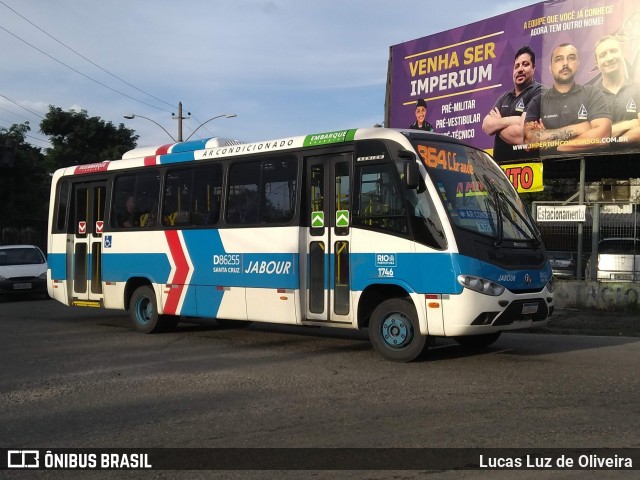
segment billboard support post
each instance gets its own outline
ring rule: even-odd
[[[582,264],[583,256],[583,222],[578,223],[577,237],[578,245],[577,243],[576,276],[577,279],[584,279],[584,273]],[[584,205],[585,193],[585,173],[586,163],[585,158],[583,155],[580,159],[579,186],[578,195],[578,201],[579,205]]]
[[[600,203],[596,203],[593,205],[592,216],[592,231],[590,271],[588,272],[590,279],[597,279],[597,257],[599,240],[600,222],[599,218],[600,216]]]

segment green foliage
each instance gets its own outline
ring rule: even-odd
[[[116,128],[112,122],[106,122],[97,117],[89,117],[85,109],[79,112],[72,110],[66,112],[57,107],[50,106],[48,112],[40,125],[41,132],[49,136],[53,147],[47,150],[47,158],[56,169],[61,167],[99,162],[121,158],[123,153],[136,147],[137,137],[132,129],[125,128],[122,123]]]
[[[36,221],[46,221],[47,216],[50,180],[50,168],[44,156],[39,149],[25,142],[25,136],[30,129],[28,122],[20,125],[14,124],[9,130],[0,128],[0,144],[2,148],[2,163],[0,167],[0,226],[19,226]]]
[[[106,122],[97,117],[89,117],[86,111],[77,112],[73,111],[65,112],[51,105],[49,111],[40,124],[40,131],[49,137],[52,147],[43,152],[25,141],[26,135],[31,129],[28,122],[19,125],[15,124],[9,129],[0,128],[0,227],[12,226],[16,227],[31,224],[46,224],[48,210],[51,175],[58,168],[121,158],[123,153],[136,147],[137,136],[133,130],[125,128],[121,123],[117,128],[110,122]]]

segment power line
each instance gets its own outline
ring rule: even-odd
[[[17,123],[13,121],[5,118],[4,117],[0,117],[0,121],[6,122],[10,124],[15,124]],[[7,128],[8,130],[8,127],[4,127],[2,128]]]
[[[4,27],[0,26],[0,28],[14,37],[46,56],[84,77],[112,91],[130,99],[153,108],[170,113],[172,112],[163,108],[153,105],[131,96],[125,93],[111,87],[85,74],[61,61],[37,47],[33,45]]]
[[[40,114],[33,111],[21,105],[15,101],[4,95],[0,93],[0,97],[2,97],[21,108],[38,117],[42,119],[44,119],[44,117]]]
[[[104,72],[136,90],[154,99],[171,107],[175,106],[173,105],[145,91],[144,91],[102,67],[77,51],[63,42],[56,38],[21,14],[9,6],[1,0],[0,3],[27,22],[40,31],[58,43]]]
[[[29,121],[29,118],[23,115],[5,108],[1,107],[0,106],[0,110],[2,110],[16,116],[23,118],[28,121]]]
[[[41,142],[51,145],[51,141],[50,140],[44,139],[28,134],[24,134],[25,137],[28,137]]]

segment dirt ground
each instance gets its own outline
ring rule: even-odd
[[[601,311],[597,310],[585,310],[561,309],[554,312],[547,326],[528,330],[537,333],[570,334],[590,335],[603,336],[623,336],[640,337],[640,314]]]

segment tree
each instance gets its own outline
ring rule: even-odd
[[[50,177],[50,168],[40,149],[25,142],[25,136],[30,130],[28,122],[21,124],[15,124],[9,129],[0,128],[0,146],[2,146],[2,160],[0,164],[0,220],[1,226],[21,226],[33,222],[46,221],[48,208]]]
[[[133,130],[126,129],[122,123],[117,127],[96,117],[88,117],[86,110],[64,112],[59,108],[50,106],[49,111],[40,125],[40,131],[50,137],[52,147],[47,149],[45,153],[25,141],[27,134],[31,129],[28,122],[21,124],[14,124],[10,129],[0,128],[0,242],[15,243],[35,243],[46,249],[46,230],[50,193],[51,174],[58,168],[121,158],[123,153],[136,147],[137,136]]]
[[[40,129],[42,133],[49,136],[53,147],[46,150],[46,156],[55,169],[68,166],[100,162],[121,158],[123,153],[136,147],[139,136],[134,134],[134,130],[126,128],[121,122],[117,128],[112,122],[106,122],[98,117],[89,117],[86,110],[77,111],[73,110],[66,112],[59,107],[49,106],[49,111],[40,124]]]

